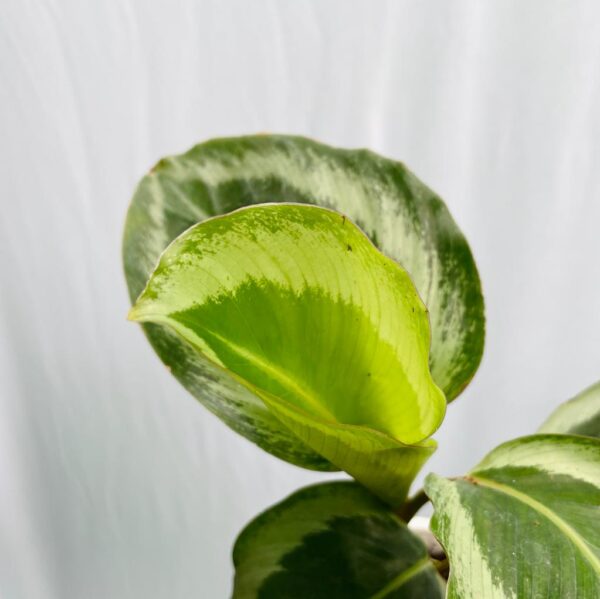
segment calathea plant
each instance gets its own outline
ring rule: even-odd
[[[480,364],[484,339],[484,305],[477,270],[468,245],[441,200],[402,165],[369,152],[336,149],[296,136],[257,136],[215,140],[199,145],[181,156],[161,160],[139,184],[127,216],[123,252],[126,275],[133,306],[129,317],[142,323],[150,343],[171,372],[197,399],[232,428],[272,454],[295,465],[322,471],[345,470],[354,480],[305,487],[247,525],[234,546],[234,598],[439,598],[600,598],[600,387],[593,387],[558,410],[535,434],[500,445],[463,477],[448,479],[429,474],[424,489],[407,498],[412,481],[437,446],[431,437],[442,422],[446,408],[468,384]],[[446,552],[451,571],[446,585],[444,556],[432,556],[406,523],[429,498],[435,507],[431,527]]]

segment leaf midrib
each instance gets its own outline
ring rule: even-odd
[[[530,496],[509,486],[487,478],[479,476],[470,475],[469,479],[480,485],[505,494],[514,499],[530,507],[542,515],[566,535],[566,536],[579,550],[583,556],[590,564],[594,570],[600,573],[600,559],[594,554],[580,534],[574,529],[555,512],[548,508],[538,501]]]
[[[418,575],[431,565],[429,557],[425,555],[425,557],[416,562],[407,569],[402,572],[395,578],[386,585],[378,592],[370,596],[370,599],[382,599],[405,584],[408,581]]]
[[[294,379],[268,361],[263,359],[255,353],[242,346],[233,342],[209,327],[202,325],[201,329],[205,334],[214,338],[231,349],[235,353],[256,367],[268,373],[272,378],[304,400],[319,415],[329,421],[337,422],[337,419],[332,412],[309,393]],[[188,341],[194,342],[187,333],[187,329],[191,330],[194,335],[201,339],[200,335],[193,330],[192,324],[181,326],[174,318],[158,314],[145,314],[138,320],[150,320],[154,322],[163,322],[180,333]],[[251,387],[254,391],[260,393],[261,388],[226,367],[228,372],[244,384]],[[201,348],[198,348],[203,355],[205,355]]]

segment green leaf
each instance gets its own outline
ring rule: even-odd
[[[443,585],[428,557],[424,544],[387,508],[359,486],[350,482],[335,482],[304,488],[256,518],[242,531],[234,547],[233,558],[236,570],[233,599],[337,599],[383,599],[443,599]]]
[[[563,404],[556,409],[540,428],[538,432],[543,433],[555,433],[574,434],[600,438],[600,381]]]
[[[269,204],[247,208],[204,222],[188,230],[168,247],[130,314],[131,319],[161,324],[173,330],[216,367],[230,374],[265,403],[274,414],[305,443],[336,466],[342,468],[387,501],[401,503],[414,476],[435,445],[430,442],[413,447],[429,437],[442,421],[446,405],[444,396],[432,380],[428,365],[430,334],[427,312],[405,270],[379,252],[362,232],[344,216],[323,208],[293,204]]]
[[[335,209],[353,219],[383,252],[407,268],[429,310],[432,328],[430,364],[434,379],[451,401],[464,388],[476,371],[482,354],[484,333],[483,303],[477,271],[467,244],[441,200],[401,164],[362,150],[340,150],[297,136],[250,136],[211,141],[197,146],[185,154],[160,161],[138,186],[128,214],[123,243],[123,261],[132,302],[141,293],[162,252],[175,237],[194,224],[243,206],[267,202],[295,202],[315,204]],[[231,427],[275,455],[298,465],[321,470],[332,469],[332,465],[298,439],[282,429],[272,412],[248,389],[211,365],[163,326],[147,324],[145,330],[154,349],[176,377],[193,395]]]
[[[519,598],[594,599],[600,596],[600,441],[592,438],[562,435],[534,435],[505,443],[492,452],[466,477],[450,481],[433,474],[428,476],[425,488],[435,507],[432,529],[448,553],[450,561],[449,598],[479,597],[488,599]]]

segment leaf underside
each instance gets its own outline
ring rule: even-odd
[[[471,379],[479,364],[483,348],[484,329],[483,302],[477,271],[467,244],[441,200],[401,164],[362,150],[340,150],[297,136],[250,136],[215,140],[199,145],[182,155],[161,160],[139,184],[128,213],[123,244],[123,257],[127,281],[132,302],[141,293],[162,252],[175,237],[194,224],[244,206],[267,202],[294,202],[316,204],[337,210],[356,222],[382,251],[406,268],[429,310],[432,330],[430,365],[433,377],[449,401],[455,398]],[[276,416],[255,393],[192,349],[165,326],[148,323],[143,326],[155,350],[177,379],[198,399],[232,428],[276,456],[301,466],[321,470],[336,470],[331,461],[312,449],[297,436],[282,428]]]
[[[442,584],[428,557],[423,543],[387,508],[359,486],[349,481],[317,485],[300,490],[259,516],[242,531],[234,547],[233,558],[236,570],[233,599],[307,599],[364,599],[368,598],[421,599],[441,599],[443,595]]]
[[[591,438],[563,435],[534,435],[506,443],[489,454],[466,478],[450,480],[431,474],[426,481],[426,490],[435,508],[432,529],[447,551],[450,561],[449,598],[484,597],[488,599],[521,598],[544,599],[593,599],[600,596],[600,441]]]
[[[163,324],[176,332],[199,352],[258,396],[288,428],[310,447],[338,467],[344,469],[387,501],[400,504],[421,462],[431,453],[431,442],[416,447],[438,428],[445,412],[445,397],[433,382],[428,368],[429,328],[426,310],[406,272],[379,252],[356,226],[339,214],[321,208],[291,204],[270,204],[248,208],[194,226],[169,246],[131,313],[132,319]]]

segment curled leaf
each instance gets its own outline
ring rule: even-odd
[[[129,316],[136,321],[158,323],[173,330],[216,368],[226,372],[263,401],[279,420],[307,445],[336,466],[343,469],[390,502],[403,500],[410,480],[433,449],[432,442],[422,443],[436,430],[444,416],[446,401],[432,379],[428,364],[430,336],[427,312],[407,272],[378,251],[361,231],[344,216],[322,208],[290,204],[271,204],[247,208],[194,226],[169,246]]]
[[[245,206],[269,202],[293,202],[314,204],[337,210],[356,222],[382,252],[403,266],[410,274],[429,311],[431,326],[430,368],[435,382],[444,392],[448,401],[452,401],[470,381],[478,367],[483,349],[484,331],[483,301],[477,269],[466,241],[441,200],[403,165],[368,151],[336,149],[302,137],[271,135],[261,135],[213,140],[199,145],[182,155],[162,159],[140,183],[129,208],[123,243],[123,261],[131,299],[135,300],[143,290],[161,254],[173,239],[194,224]],[[176,378],[202,403],[232,428],[274,455],[298,465],[319,470],[336,469],[333,464],[294,435],[283,429],[272,411],[249,389],[214,366],[164,325],[145,323],[144,329],[154,349]]]

